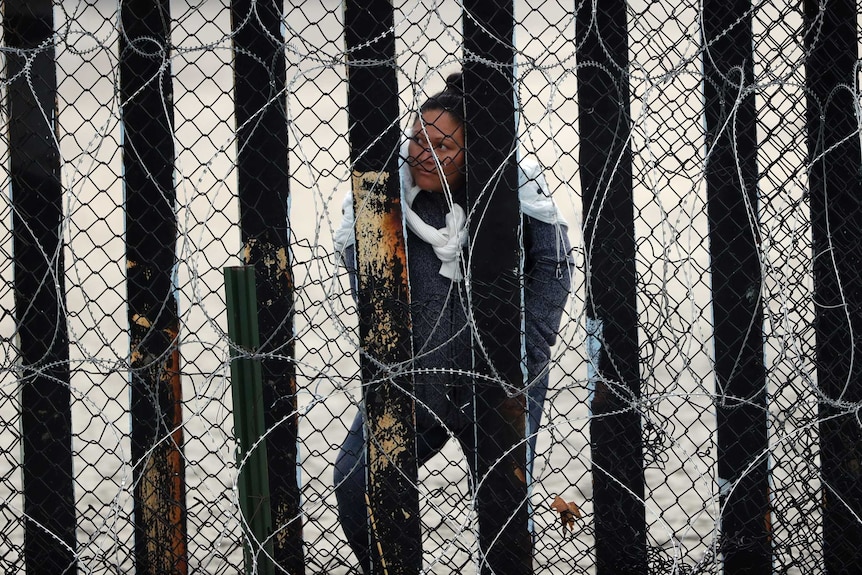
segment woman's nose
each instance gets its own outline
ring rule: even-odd
[[[423,165],[428,166],[436,165],[437,161],[435,158],[434,152],[432,148],[422,148],[419,152],[416,157],[416,162]]]
[[[430,147],[420,147],[419,153],[416,158],[427,159],[433,158],[433,149]]]

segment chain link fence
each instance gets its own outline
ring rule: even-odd
[[[419,106],[452,72],[465,70],[466,92],[479,103],[515,102],[514,115],[496,117],[511,128],[519,157],[535,159],[565,220],[575,273],[550,362],[546,396],[528,473],[499,532],[488,533],[499,477],[471,477],[470,450],[453,438],[424,466],[394,474],[418,500],[418,524],[426,573],[853,573],[862,561],[858,339],[862,298],[857,7],[851,2],[642,1],[473,3],[448,0],[358,2],[3,0],[2,228],[0,234],[0,568],[7,573],[360,573],[339,521],[333,469],[350,425],[369,391],[362,297],[357,304],[333,240],[358,167],[383,148],[382,163],[397,155],[397,135],[411,125]],[[257,274],[258,346],[231,343],[224,268],[251,265]],[[528,535],[503,550],[522,564],[502,569],[490,559],[513,525]],[[242,445],[238,413],[258,409],[262,434]],[[511,93],[472,93],[485,72],[504,81]],[[234,368],[243,360],[261,369],[259,395]],[[379,536],[373,542],[384,558],[375,572],[411,572],[397,567]],[[524,434],[489,466],[525,447]],[[502,247],[472,255],[477,262],[503,255]]]

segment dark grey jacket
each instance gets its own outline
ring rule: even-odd
[[[412,331],[414,381],[417,400],[417,424],[421,427],[433,425],[438,418],[451,429],[462,429],[468,422],[462,410],[470,401],[470,378],[464,376],[473,367],[472,335],[468,322],[467,301],[464,282],[455,282],[439,274],[440,262],[430,245],[407,231],[407,254],[409,271]],[[524,253],[524,306],[525,344],[528,385],[540,387],[535,395],[543,398],[548,384],[547,368],[552,346],[555,342],[571,284],[573,262],[565,225],[549,224],[525,215],[523,225]],[[414,201],[411,209],[427,223],[438,228],[443,227],[448,207],[443,194],[421,191]],[[354,251],[351,245],[344,253],[354,292],[356,285]]]

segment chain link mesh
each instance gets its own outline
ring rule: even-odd
[[[4,32],[2,96],[41,89],[36,54],[53,51],[57,111],[41,110],[59,151],[60,217],[58,246],[41,246],[41,263],[15,260],[18,215],[8,105],[1,116],[2,199],[0,237],[0,568],[7,573],[26,572],[25,531],[36,519],[27,512],[24,465],[27,382],[44,375],[38,389],[64,388],[71,394],[70,442],[56,444],[72,458],[74,537],[54,534],[82,573],[115,573],[135,571],[135,488],[142,461],[132,457],[130,381],[136,376],[127,307],[128,258],[125,234],[124,135],[119,70],[122,2],[54,0],[52,33],[31,49],[14,45],[8,15]],[[727,548],[720,533],[728,479],[718,473],[717,411],[733,400],[716,378],[714,325],[713,293],[707,187],[708,137],[705,133],[704,61],[714,56],[703,38],[703,10],[699,2],[632,1],[625,4],[630,120],[627,142],[631,155],[639,393],[628,409],[640,418],[646,569],[647,573],[720,573]],[[815,326],[816,306],[806,118],[806,58],[830,30],[807,20],[799,2],[755,3],[741,12],[752,28],[753,76],[745,78],[722,121],[756,136],[756,207],[745,227],[754,231],[761,288],[751,295],[762,311],[762,351],[766,404],[757,407],[766,427],[768,444],[758,447],[755,458],[768,463],[768,513],[764,517],[774,573],[820,573],[824,560],[823,502],[834,494],[824,481],[820,449],[821,418],[856,413],[858,390],[835,401],[818,387]],[[176,259],[171,275],[178,309],[183,479],[187,570],[197,573],[235,573],[243,569],[243,541],[249,536],[240,513],[223,267],[242,264],[237,193],[237,145],[230,3],[170,2],[170,46],[146,49],[173,88],[163,105],[172,110],[171,141],[148,144],[174,147]],[[286,61],[285,91],[270,91],[268,106],[285,106],[288,134],[290,267],[292,271],[294,357],[272,353],[295,364],[303,552],[306,573],[357,573],[336,514],[332,466],[362,398],[357,310],[332,242],[351,173],[343,6],[339,1],[285,2],[278,45]],[[596,238],[586,237],[579,154],[583,139],[578,83],[579,61],[575,18],[581,2],[517,0],[514,42],[520,148],[540,159],[552,195],[568,220],[575,264],[572,290],[554,351],[529,494],[536,574],[598,573],[591,428],[595,387],[595,341],[588,289],[615,289],[590,283],[586,273]],[[458,442],[452,441],[418,473],[425,570],[429,573],[476,573],[480,552],[468,467]],[[425,97],[439,89],[445,76],[473,57],[462,49],[462,4],[454,0],[393,2],[398,94],[404,127]],[[39,285],[60,288],[59,312],[68,327],[68,378],[65,382],[50,361],[28,363],[22,352],[21,289],[15,274],[45,268]],[[746,97],[754,98],[754,126],[735,125],[737,108]],[[29,321],[61,326],[51,309],[29,309]],[[855,67],[840,86],[858,106]],[[150,444],[150,452],[177,436],[171,428]],[[859,388],[858,378],[848,377],[847,388]],[[856,126],[843,137],[859,140]],[[813,8],[829,12],[833,2]]]

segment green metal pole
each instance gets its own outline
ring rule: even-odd
[[[237,461],[239,468],[238,486],[240,505],[244,521],[244,527],[248,536],[244,545],[245,559],[245,573],[250,574],[270,575],[274,573],[274,563],[267,557],[272,557],[273,547],[266,442],[261,440],[265,432],[262,369],[260,361],[249,356],[258,350],[260,343],[255,286],[254,266],[224,267],[224,273],[228,321],[228,332],[231,342],[231,382],[235,431],[239,446]]]
[[[230,0],[234,84],[234,107],[236,131],[236,179],[242,264],[254,266],[256,278],[257,315],[263,349],[259,349],[263,383],[270,497],[269,502],[276,535],[273,539],[275,561],[279,574],[303,575],[305,571],[300,503],[296,361],[294,276],[292,269],[289,152],[287,105],[284,2],[249,0]]]

